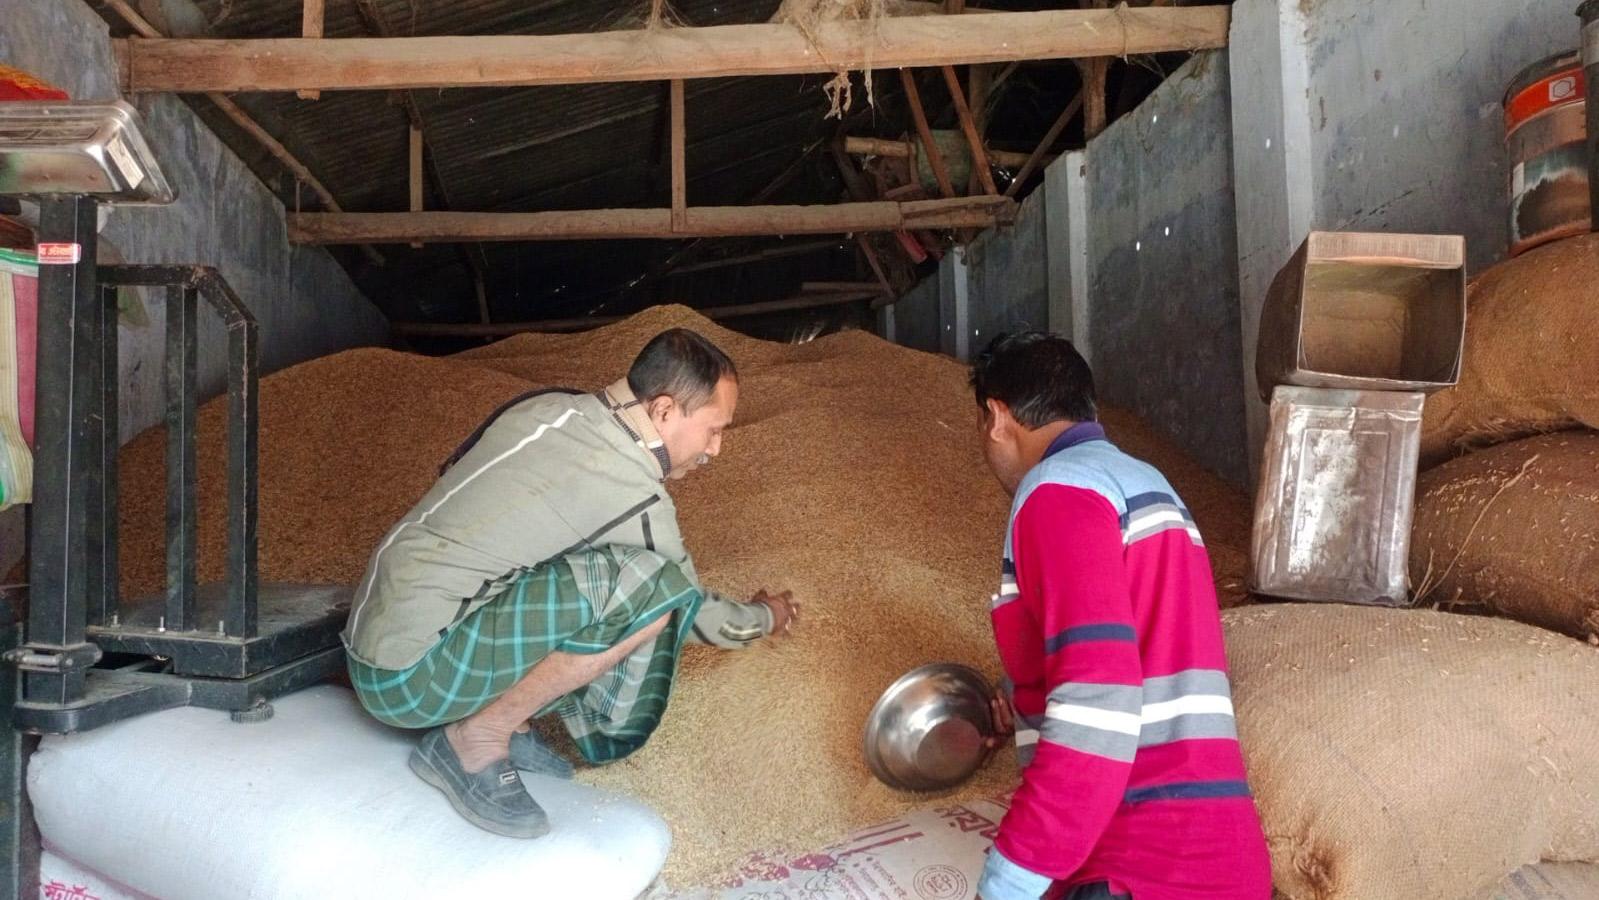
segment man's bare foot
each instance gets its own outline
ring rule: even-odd
[[[472,717],[445,726],[445,736],[467,773],[474,774],[501,760],[509,756],[509,735],[488,730],[476,725]]]

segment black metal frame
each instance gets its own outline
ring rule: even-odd
[[[337,637],[349,608],[346,588],[257,584],[258,324],[214,268],[188,265],[95,265],[98,202],[92,197],[42,198],[40,236],[50,242],[74,242],[81,248],[78,264],[41,266],[39,323],[38,395],[66,400],[40,403],[36,433],[34,503],[30,523],[29,610],[26,643],[5,655],[23,672],[22,695],[12,713],[16,727],[29,732],[60,733],[84,730],[144,712],[187,704],[242,711],[342,670],[343,654]],[[117,287],[167,288],[165,385],[167,437],[166,591],[124,607],[119,602],[117,511]],[[228,334],[228,544],[225,587],[197,584],[197,498],[196,445],[198,314],[200,298],[220,316]],[[147,658],[118,668],[94,668],[106,652]]]

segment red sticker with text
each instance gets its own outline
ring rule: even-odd
[[[81,245],[77,243],[39,243],[36,248],[37,262],[42,265],[73,265],[81,262]]]

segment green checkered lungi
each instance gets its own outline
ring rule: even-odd
[[[704,596],[671,560],[639,548],[610,546],[568,555],[531,569],[495,598],[452,627],[441,641],[412,667],[399,671],[379,669],[349,658],[350,679],[363,706],[381,722],[403,728],[431,728],[472,715],[502,694],[552,651],[582,654],[603,653],[666,614],[674,617],[665,630],[595,681],[554,701],[537,714],[558,713],[586,760],[598,764],[622,758],[641,747],[658,724],[667,704],[681,648]]]

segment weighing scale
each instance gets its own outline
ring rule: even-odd
[[[38,201],[39,306],[33,503],[29,513],[27,613],[22,645],[4,655],[21,673],[21,692],[12,717],[16,729],[34,734],[85,731],[141,713],[188,705],[231,711],[237,721],[261,720],[271,715],[270,698],[322,680],[345,667],[339,636],[350,605],[348,587],[257,583],[257,481],[258,325],[216,269],[200,265],[96,265],[98,213],[101,204],[169,204],[176,196],[143,137],[139,114],[125,102],[0,102],[0,195]],[[118,393],[117,288],[165,288],[166,588],[161,594],[123,602],[119,596],[117,508]],[[221,317],[227,336],[228,545],[225,583],[197,584],[196,415],[197,318],[202,305]]]

